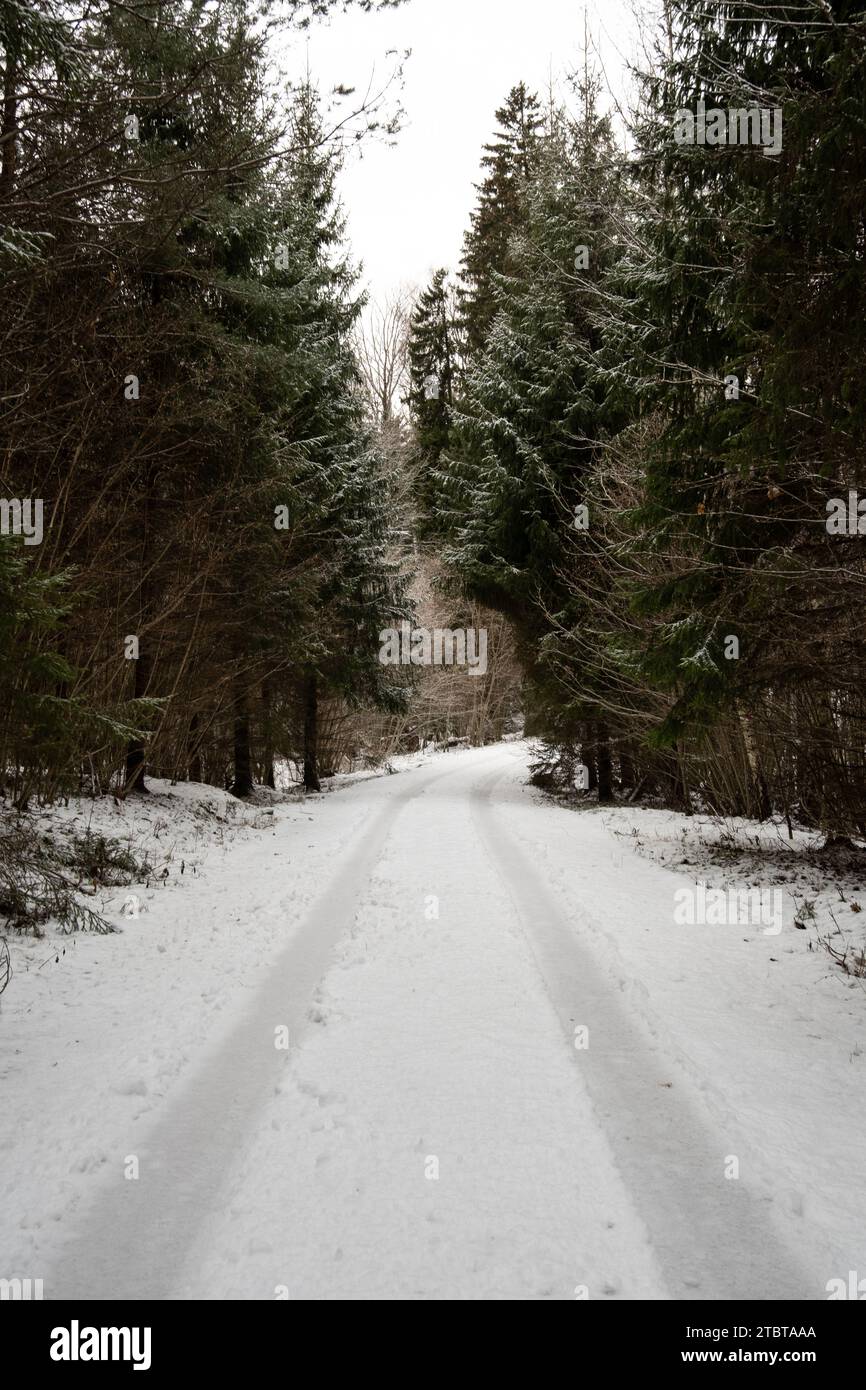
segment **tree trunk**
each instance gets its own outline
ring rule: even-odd
[[[202,783],[201,745],[198,737],[199,719],[198,714],[193,714],[189,723],[188,740],[188,762],[187,777],[190,782]]]
[[[598,799],[600,804],[608,804],[614,801],[612,779],[612,761],[608,728],[604,722],[597,722],[595,728],[597,747],[598,785]]]
[[[667,805],[686,814],[690,813],[685,792],[684,774],[680,762],[678,747],[675,743],[671,748],[669,757],[660,770],[661,783]]]
[[[127,746],[125,769],[124,794],[147,794],[150,790],[145,780],[146,764],[146,751],[144,742],[140,739],[132,738]],[[138,658],[134,663],[134,697],[137,701],[146,695],[150,677],[149,662],[142,649]]]
[[[4,82],[2,122],[0,126],[0,198],[4,201],[11,199],[13,193],[17,158],[17,98],[18,62],[11,54],[7,52]]]
[[[583,760],[588,770],[588,785],[587,790],[592,793],[598,789],[598,775],[596,758],[594,752],[586,751],[583,755]]]
[[[636,784],[635,762],[631,745],[624,744],[620,746],[619,755],[621,789],[624,791],[633,789]]]
[[[137,619],[136,634],[139,639],[139,656],[134,662],[134,698],[138,700],[147,694],[152,672],[150,653],[151,638],[144,640],[143,630],[153,609],[153,581],[148,572],[150,560],[150,545],[151,499],[153,487],[153,471],[148,469],[143,480],[144,496],[143,504],[137,594]],[[124,794],[132,792],[146,794],[149,790],[145,780],[146,766],[146,751],[144,741],[132,738],[127,746]]]
[[[262,721],[264,740],[262,779],[264,785],[271,789],[276,790],[273,746],[272,709],[272,696],[270,680],[265,680],[262,685],[262,706],[263,710]]]
[[[320,792],[321,788],[318,775],[318,696],[317,679],[315,673],[308,673],[305,679],[304,688],[305,709],[304,714],[304,785],[307,791]]]
[[[678,779],[681,790],[682,808],[685,815],[689,816],[693,816],[693,811],[688,772],[688,765],[686,759],[680,755],[678,750],[678,771],[679,775]]]
[[[234,781],[230,790],[232,795],[240,798],[247,797],[252,794],[254,787],[252,771],[252,761],[248,699],[246,687],[241,684],[243,678],[239,676],[233,703],[234,725]]]
[[[771,800],[762,768],[750,716],[746,711],[739,707],[737,711],[752,782],[751,790],[752,802],[747,811],[747,815],[752,815],[761,821],[768,819],[771,813]]]

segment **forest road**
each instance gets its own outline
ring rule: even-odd
[[[652,1000],[637,1014],[611,972],[602,948],[613,900],[632,899],[634,913],[659,911],[645,887],[666,872],[617,853],[597,820],[575,816],[571,860],[558,866],[570,883],[568,909],[522,827],[533,814],[564,814],[527,799],[525,749],[501,745],[450,757],[401,775],[360,782],[338,793],[366,804],[362,826],[306,916],[286,923],[286,939],[254,999],[219,1040],[205,1043],[195,1069],[128,1140],[139,1177],[103,1176],[45,1283],[48,1297],[85,1299],[801,1299],[819,1297],[747,1180],[726,1180],[730,1136],[715,1122],[704,1092],[652,1025]],[[279,911],[279,859],[273,891]]]

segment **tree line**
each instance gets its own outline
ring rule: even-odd
[[[866,834],[864,558],[864,380],[866,376],[866,83],[866,9],[851,0],[807,0],[766,9],[741,0],[665,0],[625,125],[614,125],[590,61],[572,78],[567,99],[542,101],[519,83],[498,112],[457,277],[439,271],[417,302],[410,334],[411,405],[415,427],[415,492],[423,533],[439,550],[457,589],[509,616],[526,676],[527,727],[547,744],[538,776],[569,784],[579,763],[602,800],[651,794],[687,811],[699,804],[723,815],[785,816],[837,836]]]
[[[866,11],[852,0],[807,0],[766,11],[744,0],[664,0],[627,118],[613,122],[589,59],[561,101],[516,85],[497,114],[457,276],[440,269],[412,306],[405,345],[396,320],[366,353],[358,327],[363,301],[336,194],[342,140],[392,128],[378,102],[333,120],[310,82],[289,89],[273,68],[273,43],[331,9],[331,1],[196,0],[0,0],[0,413],[0,777],[15,806],[84,788],[145,792],[151,775],[208,781],[246,795],[288,757],[318,786],[320,725],[363,705],[414,736],[438,725],[454,691],[427,681],[430,709],[413,719],[409,675],[379,662],[379,633],[411,617],[410,572],[416,556],[445,625],[496,621],[503,657],[482,698],[459,714],[478,740],[507,727],[516,703],[508,624],[523,671],[527,728],[546,744],[538,777],[570,784],[580,763],[601,800],[645,794],[730,815],[781,814],[838,835],[864,834],[863,555],[864,196]],[[773,149],[761,143],[761,113],[781,113]],[[711,113],[734,113],[721,140]]]
[[[332,8],[332,0],[254,5],[244,0],[0,1],[3,100],[0,130],[0,472],[6,508],[0,546],[0,775],[3,792],[18,806],[83,788],[147,792],[149,775],[206,780],[246,796],[256,781],[273,784],[275,759],[303,760],[307,786],[318,787],[317,714],[322,698],[399,710],[406,692],[377,660],[379,629],[406,615],[405,584],[390,546],[392,467],[367,419],[352,336],[363,303],[335,190],[343,143],[391,128],[382,95],[331,116],[310,82],[288,88],[273,65],[274,45]],[[20,504],[39,502],[45,535],[22,535]]]

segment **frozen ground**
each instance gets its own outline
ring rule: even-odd
[[[166,787],[147,805],[77,804],[54,819],[92,818],[94,828],[147,848],[152,883],[111,890],[107,910],[122,934],[11,941],[15,975],[0,1004],[0,1277],[43,1278],[46,1298],[375,1299],[825,1299],[827,1281],[866,1269],[865,981],[847,975],[817,943],[825,932],[856,933],[852,880],[808,865],[801,880],[765,858],[743,865],[719,829],[661,811],[563,809],[526,786],[527,748],[513,744],[406,761],[399,773],[345,783],[331,795],[247,808],[210,789]],[[785,926],[676,924],[676,890],[759,882],[785,883]],[[121,915],[130,892],[141,900],[138,920]]]

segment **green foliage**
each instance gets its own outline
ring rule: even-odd
[[[297,751],[303,673],[317,670],[323,691],[355,703],[393,701],[378,658],[378,631],[405,610],[401,578],[388,558],[390,476],[365,427],[350,339],[361,305],[335,190],[339,161],[311,83],[288,95],[271,79],[269,37],[278,22],[283,36],[343,4],[254,5],[238,0],[216,6],[159,0],[153,6],[47,7],[31,23],[30,7],[0,2],[0,28],[16,135],[0,152],[0,259],[6,327],[0,394],[9,407],[0,430],[6,496],[42,496],[47,530],[42,546],[0,554],[2,758],[7,790],[18,802],[80,788],[148,789],[143,772],[224,782],[239,750],[258,765]],[[375,129],[379,117],[362,109],[357,123]]]
[[[762,816],[775,804],[828,828],[866,834],[863,681],[864,538],[827,534],[827,500],[865,492],[862,376],[866,370],[864,236],[866,11],[854,2],[781,5],[764,15],[719,0],[702,6],[671,0],[662,10],[657,47],[641,77],[629,155],[617,152],[588,65],[576,86],[574,114],[552,108],[539,129],[521,120],[517,88],[495,145],[487,148],[487,176],[467,239],[467,353],[454,393],[447,443],[435,438],[437,465],[423,495],[435,528],[446,535],[449,571],[470,594],[508,614],[516,627],[529,684],[528,729],[548,739],[567,767],[580,749],[597,771],[600,795],[613,758],[623,787],[647,787],[688,809],[695,788],[709,805]],[[677,144],[675,114],[700,102],[710,109],[781,108],[782,147],[771,155],[755,144]],[[416,430],[422,439],[428,423],[416,409]],[[587,247],[588,265],[572,260],[578,247]]]
[[[477,189],[478,199],[465,239],[461,266],[463,283],[462,294],[463,328],[471,355],[482,351],[499,306],[496,291],[496,275],[508,271],[513,237],[522,225],[525,209],[525,196],[538,162],[543,121],[539,99],[522,82],[511,90],[505,103],[496,113],[498,127],[491,144],[485,145],[481,163],[486,174]]]
[[[441,456],[449,442],[460,355],[460,330],[457,322],[453,297],[447,285],[447,270],[439,269],[430,284],[420,295],[411,319],[409,343],[409,390],[407,400],[413,424],[416,455],[415,496],[420,522],[419,529],[422,535],[435,526],[436,510],[436,476]]]

